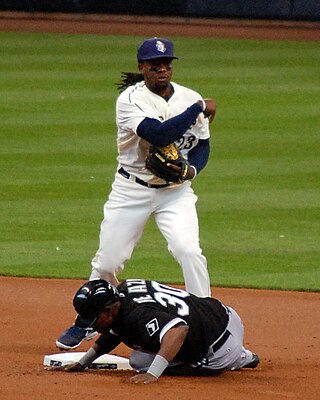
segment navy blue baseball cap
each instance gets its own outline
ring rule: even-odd
[[[177,59],[174,55],[173,48],[173,43],[169,39],[163,38],[159,38],[155,37],[153,38],[147,39],[142,42],[138,48],[137,56],[138,62],[143,61],[152,60],[160,58],[164,58]]]

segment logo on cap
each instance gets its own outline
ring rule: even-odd
[[[156,49],[160,52],[165,53],[166,49],[165,45],[162,41],[158,40],[157,39],[156,45]]]
[[[169,39],[161,38],[151,38],[147,39],[138,47],[137,56],[138,61],[154,60],[160,58],[166,58],[177,59],[173,53],[173,43]]]

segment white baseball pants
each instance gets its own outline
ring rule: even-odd
[[[116,173],[115,179],[109,198],[104,207],[104,218],[101,225],[99,249],[92,261],[92,268],[90,279],[100,278],[107,279],[107,274],[118,274],[123,270],[125,262],[130,259],[134,248],[141,236],[146,223],[152,214],[158,227],[168,243],[168,249],[181,266],[187,291],[201,297],[211,296],[210,283],[207,267],[207,263],[199,244],[199,233],[198,218],[195,205],[197,198],[191,187],[191,182],[187,181],[180,185],[158,189],[145,187]]]

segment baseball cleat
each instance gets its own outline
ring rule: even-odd
[[[251,362],[243,366],[243,368],[249,368],[253,369],[257,367],[257,366],[260,362],[260,359],[258,355],[254,353],[253,354]]]
[[[73,325],[63,332],[56,341],[56,347],[62,350],[72,350],[76,348],[81,344],[84,339],[88,341],[94,338],[98,333],[92,329],[85,329],[77,327]]]

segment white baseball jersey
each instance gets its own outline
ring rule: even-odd
[[[118,130],[117,141],[119,154],[117,159],[119,164],[125,168],[128,172],[142,179],[151,183],[158,182],[163,183],[163,180],[155,176],[145,168],[145,160],[150,144],[145,140],[139,137],[136,132],[139,125],[146,117],[153,118],[162,122],[182,113],[189,107],[203,98],[198,93],[190,89],[175,83],[171,82],[174,89],[174,93],[168,101],[150,91],[143,81],[129,87],[121,93],[117,100],[116,111],[116,119]],[[202,112],[198,117],[195,124],[188,129],[183,136],[176,144],[186,158],[189,151],[198,144],[199,139],[208,139],[210,135],[208,123],[208,119],[205,119]]]

